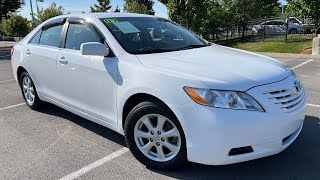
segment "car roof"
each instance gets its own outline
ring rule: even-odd
[[[91,13],[89,14],[98,18],[102,18],[115,17],[155,17],[155,16],[143,14],[131,13]]]
[[[74,14],[70,14],[58,16],[51,19],[51,20],[60,18],[77,17],[86,18],[84,17],[97,18],[108,18],[125,17],[151,17],[156,18],[156,16],[143,14],[129,13],[108,13],[102,12],[104,13],[90,13]]]

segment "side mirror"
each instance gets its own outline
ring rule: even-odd
[[[89,42],[81,44],[80,50],[82,55],[100,56],[106,56],[108,55],[110,51],[108,47],[105,45],[101,43],[95,42]]]

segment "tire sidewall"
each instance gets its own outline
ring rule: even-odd
[[[21,75],[19,80],[21,92],[24,99],[27,105],[32,109],[37,109],[39,108],[41,104],[41,100],[39,99],[35,85],[31,77],[27,72],[23,72]],[[35,94],[35,98],[33,104],[29,104],[28,101],[27,101],[23,91],[23,79],[24,77],[28,77],[30,79],[34,89]]]
[[[297,34],[298,30],[297,32],[297,29],[294,28],[289,30],[289,34]]]
[[[260,35],[260,36],[264,35],[264,30],[260,29],[259,31],[258,29],[258,35]]]
[[[126,120],[125,125],[125,131],[126,143],[130,150],[137,160],[149,167],[156,169],[173,169],[178,168],[187,161],[186,144],[185,136],[181,126],[178,120],[173,113],[162,105],[156,103],[150,102],[144,102],[136,106],[129,114]],[[135,126],[139,119],[148,114],[158,114],[163,116],[171,120],[178,129],[181,137],[181,147],[178,154],[171,160],[164,162],[157,162],[152,160],[148,158],[140,151],[135,142],[134,131]]]

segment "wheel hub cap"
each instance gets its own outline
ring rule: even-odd
[[[181,146],[181,137],[179,131],[172,121],[161,115],[155,114],[150,114],[144,116],[140,118],[135,126],[134,133],[135,142],[140,151],[148,158],[152,160],[160,162],[164,162],[168,161],[172,159],[179,153]]]

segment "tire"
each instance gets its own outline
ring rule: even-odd
[[[293,29],[295,28],[289,30],[289,34],[297,34],[298,33],[297,29]]]
[[[162,103],[156,100],[148,100],[148,101],[140,103],[131,110],[127,117],[124,128],[126,143],[134,157],[143,164],[149,168],[153,169],[162,170],[171,170],[180,168],[184,166],[187,162],[187,155],[185,135],[179,122],[175,115]],[[138,128],[141,133],[143,128],[149,130],[145,124],[141,119],[145,118],[149,120],[154,129],[144,133],[148,134],[148,138],[138,138]],[[159,124],[158,122],[164,122],[161,130],[162,134],[158,135],[159,131],[155,132],[156,130],[155,126]],[[151,149],[146,151],[140,150],[144,145],[149,143],[153,143],[153,145],[150,145]],[[169,137],[165,137],[167,132],[175,132],[175,136]],[[161,149],[159,152],[163,152],[161,156],[157,149]],[[167,144],[170,149],[174,149],[172,151],[167,148]],[[172,129],[170,129],[171,125],[169,124],[173,124]],[[178,132],[174,131],[178,129]],[[152,132],[154,133],[152,136]]]
[[[260,36],[264,35],[264,30],[260,29],[259,31],[258,29],[258,35],[260,35]]]
[[[26,103],[31,109],[36,110],[40,109],[43,104],[43,101],[40,100],[37,93],[36,88],[30,76],[27,72],[23,72],[20,77],[20,84],[22,95]]]

